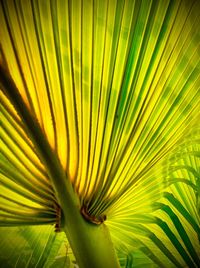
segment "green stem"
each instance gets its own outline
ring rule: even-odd
[[[80,267],[91,268],[89,267],[100,268],[115,268],[119,267],[119,265],[113,245],[110,236],[109,230],[105,224],[95,225],[91,223],[85,221],[83,217],[79,215],[79,220],[75,223],[74,221],[76,217],[70,218],[70,221],[66,220],[64,227],[65,232],[69,240],[75,256]]]
[[[119,267],[119,265],[110,237],[107,227],[103,224],[97,226],[97,225],[87,222],[80,213],[80,206],[79,199],[73,188],[71,183],[64,170],[57,156],[50,146],[45,135],[37,121],[26,106],[17,88],[8,71],[0,65],[0,82],[1,88],[14,106],[22,120],[30,137],[38,152],[42,161],[46,168],[50,179],[54,188],[55,193],[64,215],[64,230],[67,236],[75,256],[80,268],[114,268]]]

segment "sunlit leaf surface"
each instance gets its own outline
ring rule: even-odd
[[[199,1],[79,1],[41,1],[37,0],[27,1],[1,0],[0,5],[0,42],[1,46],[0,63],[11,75],[25,103],[33,116],[39,123],[48,141],[61,163],[79,196],[81,203],[92,217],[100,218],[105,214],[122,267],[200,267],[200,247],[199,243],[200,223],[200,134],[199,126],[200,110],[200,8]],[[40,224],[54,224],[57,220],[59,208],[54,191],[39,153],[33,145],[25,126],[3,89],[1,93],[1,115],[0,226],[10,226]],[[68,261],[64,255],[54,267],[61,267]],[[19,230],[17,235],[18,239],[24,239]],[[7,261],[10,257],[6,255],[0,261]]]
[[[53,227],[49,226],[39,226],[35,227],[3,227],[2,231],[0,234],[1,241],[0,246],[0,253],[1,267],[11,268],[12,267],[22,268],[23,267],[32,267],[36,268],[43,267],[63,267],[64,264],[66,268],[67,267],[73,267],[73,262],[74,260],[71,253],[64,233],[55,234]],[[3,235],[4,232],[7,235]]]

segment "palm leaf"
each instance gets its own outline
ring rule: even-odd
[[[70,250],[67,249],[68,242],[66,240],[64,233],[60,233],[58,234],[54,232],[54,228],[51,226],[40,226],[34,227],[3,227],[1,234],[0,252],[1,266],[4,267],[53,267],[60,259],[64,259],[68,261],[68,267],[70,267],[70,262],[72,266],[73,257],[69,256],[71,255]],[[60,265],[59,267],[64,267]]]
[[[199,36],[199,5],[198,1],[109,1],[15,1],[7,0],[0,3],[1,85],[1,182],[0,188],[1,196],[0,226],[8,226],[40,224],[54,224],[60,221],[60,205],[40,144],[35,141],[38,136],[34,127],[30,128],[30,121],[40,129],[45,142],[50,145],[53,155],[52,164],[57,159],[78,195],[82,214],[93,223],[101,223],[107,217],[106,223],[110,230],[122,267],[184,267],[199,267],[199,231],[200,227],[199,210],[199,147],[200,135],[197,127],[200,115]],[[7,77],[17,88],[16,94],[5,86],[5,72]],[[20,109],[29,111],[29,124],[21,114]],[[62,267],[67,260],[65,255],[57,264]]]

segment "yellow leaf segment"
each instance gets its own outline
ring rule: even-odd
[[[114,248],[110,236],[108,229],[104,224],[97,225],[86,221],[83,217],[80,211],[80,203],[77,195],[73,189],[72,185],[63,168],[58,158],[52,150],[47,140],[38,123],[28,109],[18,91],[12,79],[2,66],[0,66],[0,82],[1,88],[11,101],[23,121],[27,131],[33,142],[47,171],[50,178],[59,203],[62,209],[63,215],[62,221],[64,230],[68,238],[77,261],[80,267],[88,267],[99,268],[110,267],[114,268],[119,266]]]

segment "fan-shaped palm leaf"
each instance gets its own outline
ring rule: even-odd
[[[49,267],[53,262],[44,259],[57,237],[49,229],[44,234],[45,243],[44,250],[38,239],[40,235],[40,229],[35,227],[14,227],[12,226],[55,224],[57,229],[64,228],[79,265],[83,267],[101,267],[117,265],[108,232],[109,231],[122,267],[199,267],[200,260],[199,232],[200,228],[199,207],[200,179],[199,166],[199,150],[200,132],[199,128],[200,108],[200,66],[199,53],[200,38],[199,25],[200,21],[198,1],[38,1],[6,1],[2,0],[0,4],[0,42],[1,133],[1,180],[0,188],[1,200],[0,223],[3,234],[10,227],[16,234],[17,240],[30,241],[33,256],[38,256],[38,268],[43,262]],[[13,266],[22,258],[13,256],[11,260]],[[56,265],[62,265],[69,260],[64,257]],[[9,235],[2,240],[1,249],[7,245],[6,239]],[[7,262],[10,255],[1,260]],[[30,257],[26,265],[31,267]]]

